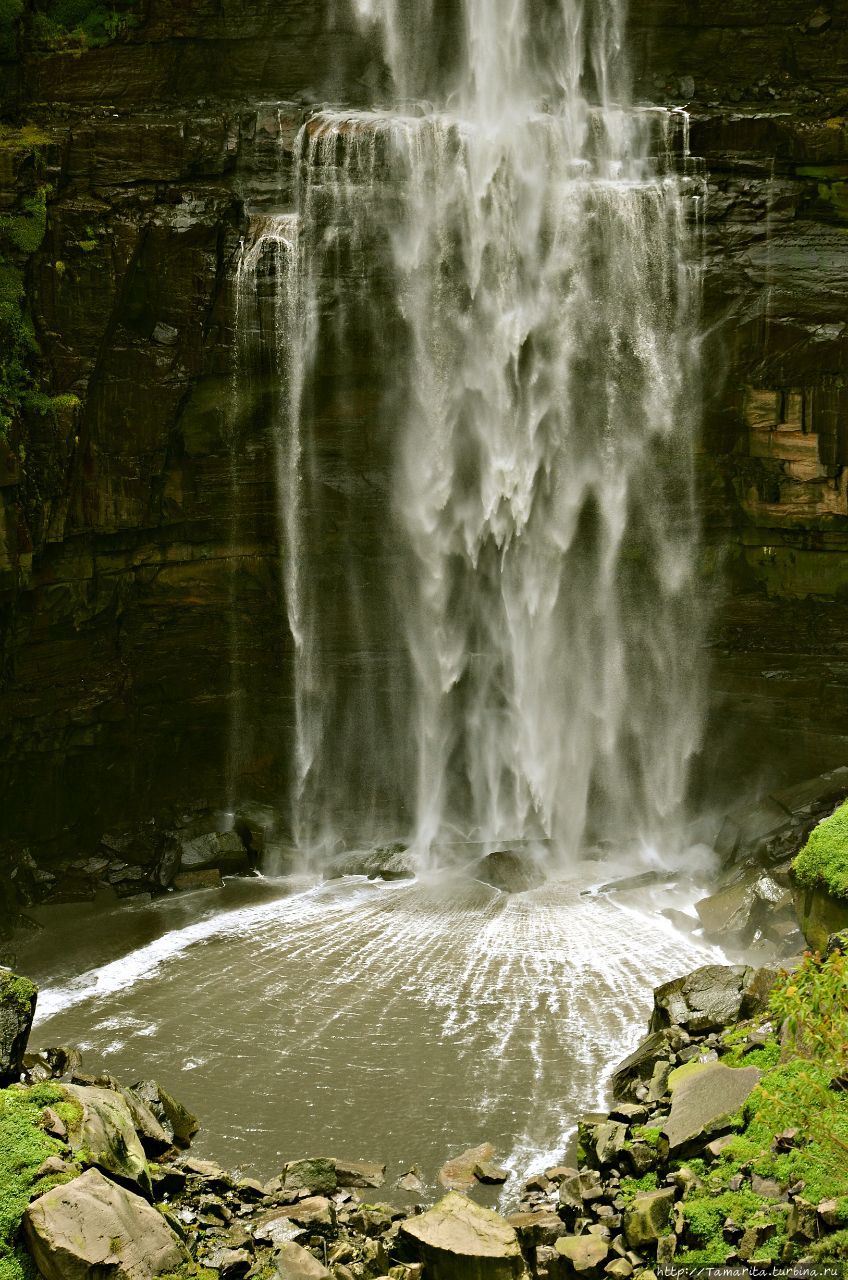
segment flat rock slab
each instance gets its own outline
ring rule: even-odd
[[[284,1242],[277,1248],[274,1259],[277,1275],[283,1280],[333,1280],[332,1273],[309,1252],[294,1242]]]
[[[399,1229],[407,1240],[414,1243],[419,1252],[428,1280],[529,1280],[516,1231],[506,1220],[497,1214],[474,1203],[458,1193],[451,1192],[425,1214],[405,1220]]]
[[[556,1252],[567,1259],[574,1271],[579,1275],[594,1273],[605,1261],[609,1254],[609,1244],[600,1236],[587,1234],[582,1236],[563,1236],[557,1240],[555,1246]]]
[[[672,1155],[702,1145],[729,1128],[731,1118],[743,1105],[757,1084],[762,1074],[758,1068],[731,1068],[718,1063],[690,1063],[671,1074],[669,1081],[672,1099],[671,1111],[663,1129]]]
[[[146,1280],[177,1269],[189,1259],[184,1247],[161,1215],[137,1195],[112,1182],[95,1169],[90,1169],[72,1182],[56,1187],[29,1205],[24,1216],[23,1229],[28,1248],[45,1280],[88,1280],[95,1275],[107,1275],[114,1280]]]
[[[475,1169],[479,1165],[491,1162],[495,1154],[495,1149],[489,1142],[476,1147],[468,1149],[445,1163],[438,1174],[438,1182],[448,1190],[462,1190],[472,1187],[476,1181]]]
[[[384,1185],[387,1165],[374,1162],[364,1161],[354,1161],[335,1159],[336,1182],[339,1187],[350,1188],[378,1188]]]

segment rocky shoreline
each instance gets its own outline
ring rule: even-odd
[[[0,1228],[0,1274],[4,1280],[24,1280],[35,1265],[46,1280],[73,1280],[102,1275],[129,1280],[199,1276],[204,1280],[279,1277],[288,1280],[561,1280],[567,1277],[647,1277],[673,1265],[726,1264],[767,1272],[775,1266],[832,1262],[839,1276],[848,1263],[848,1108],[844,1080],[809,1047],[809,1029],[792,1020],[792,999],[830,982],[844,1010],[844,936],[824,958],[807,955],[792,973],[738,966],[708,966],[656,988],[649,1035],[613,1074],[613,1105],[608,1113],[581,1119],[575,1154],[525,1181],[517,1211],[504,1217],[463,1195],[477,1183],[504,1182],[490,1146],[477,1147],[445,1163],[439,1180],[448,1193],[432,1207],[400,1208],[381,1199],[385,1165],[316,1156],[291,1160],[265,1185],[187,1152],[199,1122],[156,1082],[141,1080],[128,1089],[109,1075],[88,1075],[77,1050],[60,1048],[24,1053],[37,995],[31,982],[5,972],[0,980],[0,1161],[6,1208]],[[786,1086],[812,1078],[832,1093],[832,1146],[803,1115],[810,1104]],[[421,1189],[413,1170],[399,1184],[407,1192]],[[764,1105],[769,1111],[772,1132],[762,1133]],[[786,1095],[776,1112],[771,1104],[780,1088]]]
[[[774,966],[708,965],[656,987],[648,1035],[612,1073],[610,1111],[580,1118],[575,1145],[556,1166],[533,1172],[520,1189],[516,1211],[503,1217],[468,1196],[479,1185],[498,1186],[509,1178],[486,1143],[447,1159],[438,1178],[446,1195],[435,1204],[396,1205],[381,1163],[305,1153],[264,1184],[188,1153],[200,1122],[155,1081],[141,1080],[128,1087],[109,1074],[86,1073],[79,1050],[63,1047],[26,1052],[38,995],[30,980],[0,968],[0,1280],[64,1280],[106,1276],[126,1280],[199,1276],[206,1280],[549,1280],[653,1277],[707,1264],[760,1275],[819,1263],[830,1277],[848,1274],[848,930],[826,936],[824,946]],[[844,836],[848,804],[821,818],[844,792],[845,770],[797,788],[794,807],[770,797],[746,819],[725,823],[731,863],[725,885],[695,905],[703,928],[715,937],[785,949],[799,938],[796,908],[808,938],[818,939],[826,914],[809,908],[811,893],[841,919],[848,913]],[[118,839],[113,854],[152,851],[159,892],[187,877],[247,871],[262,833],[209,831],[207,811],[199,809],[168,837]],[[415,872],[402,845],[339,859],[327,874],[405,877]],[[480,861],[478,875],[504,892],[526,889],[528,869],[516,854],[501,853]],[[393,1185],[409,1199],[426,1195],[414,1168]]]

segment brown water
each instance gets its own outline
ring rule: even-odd
[[[168,896],[153,902],[103,903],[50,910],[45,932],[32,938],[19,962],[42,986],[33,1044],[75,1043],[83,1047],[88,1069],[104,1065],[124,1082],[155,1076],[199,1114],[204,1124],[195,1149],[222,1162],[269,1178],[286,1158],[319,1153],[387,1160],[390,1178],[415,1163],[431,1183],[446,1156],[487,1139],[496,1144],[500,1158],[522,1175],[563,1155],[578,1115],[603,1101],[605,1074],[643,1034],[653,985],[716,957],[716,951],[674,929],[648,893],[581,896],[586,881],[565,881],[511,897],[469,879],[380,885],[356,879],[320,884],[258,880],[229,882],[223,890]],[[661,904],[682,904],[688,892],[662,889]]]

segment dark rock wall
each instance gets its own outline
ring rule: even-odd
[[[238,790],[273,803],[285,778],[289,667],[279,583],[272,453],[266,417],[259,411],[235,434],[231,417],[233,266],[248,196],[267,191],[279,124],[273,102],[284,101],[287,137],[313,101],[364,100],[379,71],[339,2],[330,15],[308,0],[148,1],[144,22],[116,43],[81,53],[39,50],[23,37],[24,58],[0,67],[0,98],[10,125],[0,137],[0,210],[16,210],[35,184],[51,184],[46,235],[37,251],[19,253],[40,350],[38,374],[50,394],[68,396],[45,413],[27,410],[0,450],[0,842],[31,845],[47,857],[86,846],[104,830],[194,797],[227,800],[229,727],[240,706],[250,721]],[[692,152],[703,158],[710,176],[706,221],[706,416],[700,469],[707,542],[704,573],[713,595],[713,724],[699,779],[704,790],[796,778],[844,761],[848,739],[848,541],[845,281],[848,277],[848,6],[788,0],[659,1],[633,6],[632,57],[639,95],[692,109]],[[37,142],[18,126],[37,124]]]

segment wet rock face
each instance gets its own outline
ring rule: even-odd
[[[186,5],[160,0],[125,40],[78,56],[30,49],[19,66],[0,65],[0,97],[45,131],[37,152],[0,148],[0,205],[17,209],[37,180],[53,187],[44,243],[20,259],[50,391],[76,397],[48,415],[32,414],[9,446],[0,445],[0,807],[5,815],[0,864],[25,845],[40,864],[142,814],[158,814],[190,793],[219,799],[238,672],[242,704],[256,710],[238,772],[251,796],[276,800],[283,789],[291,653],[280,594],[272,451],[262,390],[246,409],[237,451],[224,407],[230,398],[234,313],[231,273],[247,196],[286,193],[278,162],[310,101],[364,101],[380,75],[345,6],[247,0]],[[700,772],[706,788],[740,784],[740,759],[784,782],[845,760],[848,646],[848,502],[843,281],[848,270],[843,176],[848,147],[836,90],[848,38],[844,14],[799,14],[795,1],[724,0],[708,12],[665,1],[632,9],[630,46],[638,96],[669,105],[693,104],[691,148],[710,174],[705,220],[706,421],[700,479],[709,549],[729,546],[730,587],[713,625],[714,748]],[[337,405],[325,412],[328,441],[342,430],[345,409]]]

